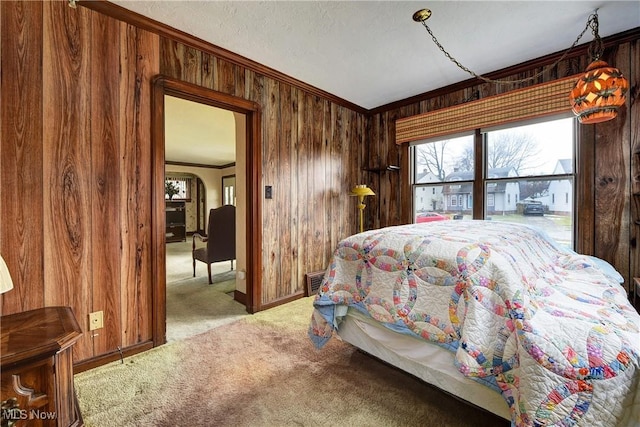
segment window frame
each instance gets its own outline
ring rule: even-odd
[[[469,181],[455,181],[456,184],[472,184],[473,190],[469,196],[471,200],[472,219],[483,219],[487,217],[486,211],[488,201],[485,192],[488,183],[499,182],[515,182],[525,180],[546,180],[551,181],[567,179],[571,182],[573,196],[570,201],[572,206],[571,219],[571,244],[574,250],[578,249],[579,243],[578,239],[579,219],[578,193],[581,179],[578,169],[580,151],[579,146],[581,137],[578,120],[571,114],[556,114],[528,120],[517,121],[483,129],[479,128],[474,130],[474,179]],[[572,148],[572,173],[540,175],[529,175],[517,177],[487,178],[485,167],[487,160],[487,148],[488,144],[486,134],[492,131],[554,121],[568,118],[572,118],[573,135]],[[416,184],[416,170],[415,157],[416,147],[420,145],[469,135],[469,132],[446,135],[441,135],[436,137],[413,142],[409,144],[409,181],[411,188],[410,210],[412,221],[415,221],[415,197],[417,188],[450,184],[450,182]],[[516,194],[516,202],[520,200]]]

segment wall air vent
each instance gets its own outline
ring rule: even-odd
[[[305,274],[306,282],[305,296],[311,296],[316,294],[322,282],[324,276],[325,270],[321,271],[313,272]]]

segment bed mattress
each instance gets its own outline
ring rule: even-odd
[[[418,340],[407,335],[399,334],[381,326],[356,310],[350,309],[338,327],[337,332],[341,339],[378,358],[419,378],[424,381],[472,404],[487,410],[508,420],[510,417],[509,408],[501,395],[487,386],[467,378],[459,372],[453,364],[453,353],[441,347]]]
[[[454,353],[441,347],[418,340],[410,336],[396,333],[380,325],[356,310],[351,308],[338,326],[337,332],[341,339],[374,356],[419,378],[424,381],[472,404],[487,410],[506,419],[510,419],[509,409],[503,397],[497,392],[480,383],[470,379],[461,374],[453,364]]]

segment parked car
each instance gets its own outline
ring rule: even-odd
[[[544,214],[544,207],[542,203],[540,202],[530,202],[526,204],[525,203],[523,210],[523,215],[538,215],[543,216]]]
[[[418,214],[416,217],[416,223],[420,223],[436,221],[446,220],[450,219],[446,216],[442,215],[435,212],[425,212]]]

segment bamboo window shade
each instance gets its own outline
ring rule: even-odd
[[[404,143],[488,127],[511,122],[519,121],[571,111],[571,105],[569,101],[569,95],[580,75],[575,75],[549,82],[492,96],[482,99],[413,116],[396,120],[396,144]]]

